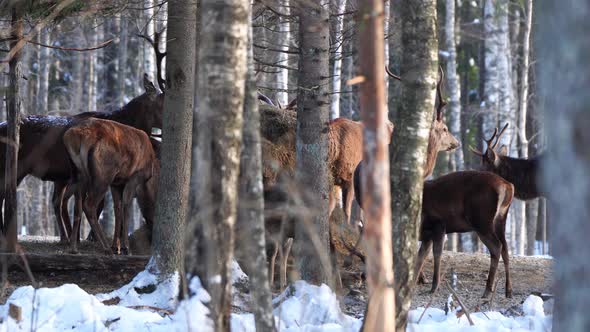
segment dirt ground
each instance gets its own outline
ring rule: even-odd
[[[490,310],[489,300],[480,298],[483,294],[488,273],[490,258],[488,254],[470,253],[456,253],[444,251],[442,261],[441,274],[445,272],[438,290],[435,294],[431,307],[443,309],[450,293],[444,286],[445,279],[451,281],[452,270],[456,273],[458,281],[457,292],[466,307],[472,310]],[[510,256],[510,269],[513,292],[513,297],[509,299],[505,297],[505,280],[504,266],[501,260],[496,277],[500,279],[496,293],[494,297],[493,308],[511,315],[518,315],[520,309],[518,308],[529,295],[543,293],[552,293],[551,288],[553,280],[552,260],[544,258],[515,256]],[[352,287],[342,300],[346,313],[359,317],[365,308],[366,296],[365,286],[356,284]],[[433,296],[429,292],[432,284],[428,283],[423,285],[418,285],[412,302],[412,309],[426,306]],[[425,263],[425,273],[429,283],[432,278],[432,256]]]
[[[444,280],[451,280],[452,270],[456,273],[458,280],[458,293],[465,305],[472,310],[476,309],[489,310],[489,302],[480,298],[484,291],[489,265],[489,255],[444,252],[442,266],[444,274],[441,286],[435,295],[431,306],[443,309],[449,294],[444,285]],[[510,314],[518,314],[518,306],[531,294],[550,293],[553,279],[552,260],[544,258],[520,257],[512,256],[510,263],[514,298],[508,299],[504,296],[505,276],[502,261],[500,263],[497,275],[500,279],[494,301],[493,308]],[[40,287],[54,287],[69,283],[75,283],[89,293],[100,293],[112,291],[129,282],[139,271],[128,270],[117,273],[97,273],[97,271],[34,273],[35,280]],[[358,317],[364,312],[367,296],[364,283],[357,278],[344,278],[344,289],[339,292],[343,310],[348,314]],[[68,252],[69,248],[56,242],[36,241],[20,241],[23,251],[30,253],[45,253],[54,252],[58,254]],[[24,272],[8,272],[8,282],[0,290],[0,303],[4,303],[13,290],[20,286],[32,284],[30,279]],[[417,286],[411,308],[425,306],[431,299],[430,284]],[[100,249],[95,243],[83,242],[80,247],[80,253],[97,253]],[[432,277],[432,261],[430,256],[425,265],[426,278],[430,281]],[[356,274],[360,271],[353,269]]]

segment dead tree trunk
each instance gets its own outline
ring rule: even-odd
[[[418,231],[421,215],[423,175],[430,129],[432,124],[437,76],[437,60],[438,42],[436,32],[436,0],[411,0],[402,2],[400,14],[402,21],[402,44],[401,77],[403,77],[400,108],[394,113],[398,116],[392,121],[396,124],[391,146],[391,175],[394,252],[395,261],[394,266],[396,284],[399,288],[396,299],[396,330],[405,331],[415,280],[413,271],[415,259],[417,253]]]
[[[363,26],[360,37],[359,55],[361,74],[366,79],[361,85],[360,103],[362,120],[365,125],[363,159],[365,166],[362,170],[361,180],[364,202],[364,227],[363,236],[368,254],[366,263],[369,300],[363,326],[363,331],[395,331],[395,318],[392,314],[395,310],[393,283],[393,268],[391,226],[390,186],[386,179],[389,173],[387,114],[385,91],[385,80],[383,66],[384,61],[383,18],[383,2],[379,0],[366,0],[361,2],[360,15],[364,19],[359,23]]]
[[[239,196],[238,215],[236,225],[236,246],[240,248],[236,253],[236,258],[249,277],[252,300],[252,308],[254,312],[256,328],[257,331],[275,331],[274,317],[272,313],[272,294],[270,289],[267,266],[264,212],[260,134],[260,116],[258,108],[257,93],[253,60],[252,29],[250,25],[248,33],[248,67],[243,115],[244,121],[243,125],[242,148],[240,159]]]
[[[201,0],[200,28],[198,66],[198,101],[197,126],[198,136],[197,145],[193,152],[193,180],[196,185],[197,191],[195,206],[199,213],[192,219],[203,231],[204,261],[199,262],[206,267],[203,283],[211,296],[210,308],[216,331],[227,331],[229,327],[231,292],[231,263],[233,258],[234,228],[237,212],[238,181],[242,135],[242,119],[247,60],[247,40],[249,9],[249,0]]]
[[[185,223],[187,219],[189,186],[191,165],[190,161],[192,134],[192,122],[194,103],[194,65],[195,61],[196,5],[193,1],[186,1],[174,0],[169,3],[169,15],[175,18],[168,23],[168,48],[166,76],[166,88],[162,134],[161,164],[153,234],[153,248],[154,256],[160,272],[164,276],[170,275],[177,271],[183,274],[183,251]]]
[[[296,225],[296,239],[295,254],[299,271],[303,280],[316,283],[327,282],[331,276],[331,266],[327,258],[329,245],[328,202],[329,185],[327,164],[328,148],[328,129],[330,100],[329,93],[329,27],[328,16],[329,1],[321,0],[316,2],[301,2],[297,8],[300,20],[299,31],[300,48],[298,90],[297,134],[296,141],[296,170],[298,182],[303,193],[305,203],[312,211],[311,215],[304,216]]]
[[[4,220],[3,230],[6,240],[4,250],[10,252],[14,252],[16,248],[17,238],[17,171],[18,157],[19,139],[21,104],[19,82],[22,76],[21,65],[21,51],[19,49],[9,61],[9,76],[10,84],[8,88],[7,101],[7,139],[9,143],[6,146],[6,153],[4,181],[5,189]],[[12,30],[11,37],[15,39],[10,43],[11,49],[15,48],[22,37],[23,31],[23,23],[22,16],[19,9],[13,7],[11,20]]]

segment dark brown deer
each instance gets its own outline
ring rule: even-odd
[[[415,269],[415,275],[419,276],[421,272],[425,258],[431,245],[433,246],[434,266],[434,271],[431,292],[435,291],[439,285],[440,275],[440,266],[445,234],[475,231],[489,250],[491,257],[489,273],[483,297],[488,297],[493,291],[495,277],[499,261],[501,255],[504,262],[506,281],[505,295],[509,298],[513,296],[509,268],[509,258],[508,247],[505,236],[506,217],[514,196],[514,186],[499,176],[489,172],[464,171],[452,173],[424,183],[422,210],[422,222],[420,228],[420,239],[421,243]]]
[[[66,194],[67,184],[72,173],[67,152],[62,140],[63,134],[67,129],[88,118],[97,118],[113,120],[140,129],[149,135],[153,127],[161,128],[162,122],[164,94],[158,92],[154,85],[144,76],[145,93],[135,98],[118,110],[110,112],[88,112],[66,117],[46,116],[29,116],[24,118],[21,124],[17,182],[20,183],[25,176],[32,175],[42,180],[55,182],[53,197],[53,204],[60,232],[60,238],[62,242],[67,242],[71,231],[71,227],[65,202],[68,198]],[[4,187],[4,159],[6,146],[4,142],[0,142],[0,189]],[[0,137],[6,137],[6,123],[1,123],[0,128]],[[4,194],[3,188],[0,193],[0,206],[4,199]]]
[[[94,232],[97,236],[103,248],[107,249],[106,241],[98,220],[96,212],[108,189],[111,188],[115,212],[115,232],[111,249],[116,253],[120,247],[121,254],[128,254],[129,245],[127,228],[128,224],[127,220],[133,198],[139,189],[139,202],[145,215],[152,216],[155,203],[159,170],[159,162],[149,137],[145,132],[113,121],[91,118],[68,129],[63,136],[63,140],[71,161],[76,169],[71,180],[78,183],[78,192],[76,196],[77,206],[81,204]],[[77,236],[80,226],[80,219],[76,218],[72,233]],[[72,251],[77,252],[77,240],[71,241]]]
[[[509,124],[507,122],[498,134],[498,128],[495,128],[494,132],[490,139],[485,140],[487,147],[484,153],[470,146],[472,152],[481,157],[482,165],[483,170],[495,173],[510,182],[515,186],[515,197],[522,200],[527,200],[542,197],[546,197],[546,193],[541,190],[541,186],[539,182],[540,162],[543,156],[539,156],[528,159],[523,159],[508,157],[505,144],[497,152],[496,149],[499,141]]]
[[[514,186],[499,176],[489,172],[471,171],[465,171],[448,174],[433,180],[425,181],[423,190],[422,217],[419,240],[422,241],[415,266],[415,275],[419,280],[422,273],[423,263],[432,245],[434,260],[434,271],[431,292],[437,291],[440,279],[440,266],[445,234],[475,231],[488,249],[491,255],[490,269],[483,297],[488,297],[492,292],[500,255],[504,262],[506,278],[506,297],[512,297],[512,289],[509,268],[509,256],[505,233],[506,218],[514,196]],[[359,189],[356,197],[361,207],[362,201]],[[352,253],[360,255],[357,251]]]

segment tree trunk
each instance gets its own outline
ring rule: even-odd
[[[399,73],[402,53],[401,30],[401,19],[400,14],[401,4],[401,0],[389,0],[390,3],[389,8],[389,28],[387,41],[389,46],[388,51],[389,56],[388,63],[389,68],[395,73]],[[392,82],[388,86],[387,98],[389,107],[389,115],[390,119],[396,119],[396,113],[397,108],[392,105],[400,102],[401,94],[401,90],[399,82]]]
[[[296,141],[296,171],[299,187],[303,192],[304,204],[314,212],[296,223],[296,235],[295,256],[298,260],[297,264],[303,280],[315,283],[328,282],[331,277],[331,267],[329,261],[325,259],[328,253],[329,237],[328,195],[330,188],[327,165],[328,147],[329,95],[329,32],[328,11],[329,1],[323,0],[315,2],[302,2],[298,7],[300,20],[299,33],[300,47],[298,90],[297,134]]]
[[[125,104],[126,81],[129,76],[127,65],[128,51],[128,19],[123,14],[119,14],[119,43],[117,51],[118,63],[118,70],[117,74],[118,78],[117,104],[119,107]]]
[[[278,48],[284,52],[276,52],[276,63],[283,66],[289,66],[289,57],[287,52],[289,49],[290,43],[292,39],[290,29],[289,19],[282,17],[277,17],[277,31],[275,34],[275,38]],[[285,68],[276,68],[275,81],[276,79],[276,93],[274,94],[277,101],[284,106],[288,104],[288,92],[287,92],[289,80],[289,71]],[[282,0],[278,2],[281,6],[281,12],[286,15],[290,15],[290,0]]]
[[[144,71],[149,77],[152,82],[157,82],[157,77],[156,58],[153,50],[151,45],[146,42],[142,42],[143,55]],[[147,8],[144,12],[146,23],[145,29],[144,33],[149,37],[153,38],[155,31],[156,24],[156,20],[154,8],[154,0],[144,0],[144,6]]]
[[[361,20],[359,56],[361,69],[360,74],[366,78],[361,87],[361,109],[365,110],[361,114],[364,125],[364,145],[363,154],[364,166],[361,179],[364,202],[364,225],[363,236],[367,253],[367,283],[369,298],[363,326],[363,331],[395,331],[395,318],[391,313],[395,312],[394,289],[388,285],[393,285],[393,268],[391,226],[390,183],[382,180],[389,175],[387,120],[388,122],[385,93],[385,80],[383,66],[384,61],[383,18],[383,0],[363,0],[359,9]]]
[[[590,249],[587,232],[590,213],[590,175],[587,171],[590,167],[590,137],[588,129],[590,125],[587,109],[587,96],[582,90],[590,85],[590,46],[587,41],[587,32],[590,27],[590,22],[587,18],[590,11],[589,2],[568,0],[558,2],[546,1],[538,2],[539,30],[539,36],[543,36],[538,45],[538,58],[545,62],[539,69],[539,85],[545,113],[548,146],[547,153],[551,157],[546,160],[543,168],[545,188],[551,188],[547,201],[551,219],[551,241],[554,259],[554,281],[555,303],[553,321],[553,331],[590,331],[590,316],[585,308],[590,307],[590,278],[586,278],[590,263],[584,256]]]
[[[457,73],[457,56],[455,38],[456,38],[455,29],[455,0],[446,0],[446,15],[445,30],[446,46],[448,54],[446,75],[447,74],[448,89],[450,97],[449,110],[450,115],[449,128],[453,136],[457,137],[461,137],[461,107],[460,82]],[[463,169],[464,165],[463,149],[458,147],[452,154],[451,164],[453,165],[450,171],[458,171]]]
[[[192,1],[172,0],[169,9],[169,15],[175,18],[168,23],[168,65],[166,71],[166,92],[164,102],[164,110],[162,134],[161,164],[153,234],[153,252],[159,271],[164,278],[176,272],[184,273],[183,264],[184,235],[185,223],[187,219],[189,186],[191,166],[189,161],[192,137],[192,121],[194,102],[194,65],[196,57],[195,51],[196,17],[196,4]]]
[[[250,289],[252,296],[251,307],[254,311],[256,331],[275,331],[274,317],[272,313],[272,295],[269,284],[266,251],[262,173],[260,134],[260,115],[258,109],[257,92],[253,60],[252,29],[250,25],[248,32],[248,67],[243,116],[244,121],[243,125],[242,148],[240,159],[239,196],[238,215],[236,225],[236,245],[241,249],[236,251],[236,258],[249,277]]]
[[[335,0],[335,6],[336,12],[333,14],[338,15],[335,19],[336,21],[334,35],[334,40],[333,42],[336,46],[334,57],[332,75],[332,88],[330,118],[333,119],[340,117],[340,101],[342,89],[342,77],[343,43],[344,13],[346,9],[346,0]]]
[[[433,115],[438,63],[437,59],[438,43],[436,32],[436,0],[412,0],[402,2],[400,14],[402,21],[402,46],[401,75],[403,79],[401,93],[401,101],[397,106],[395,122],[396,126],[391,145],[391,176],[393,223],[394,256],[396,260],[394,266],[396,284],[399,288],[396,299],[396,330],[405,331],[415,280],[414,267],[417,250],[418,234],[421,211],[424,166],[426,162],[426,152]],[[422,42],[416,43],[416,39]]]
[[[485,0],[484,7],[484,61],[485,73],[483,81],[483,88],[484,110],[482,132],[482,139],[489,136],[498,125],[499,97],[499,86],[500,82],[499,69],[499,56],[500,40],[501,36],[498,24],[498,14],[496,10],[496,1],[492,0]]]
[[[540,200],[537,199],[526,202],[526,210],[527,221],[526,234],[527,238],[526,243],[527,243],[526,250],[526,255],[536,255],[536,235],[537,231],[538,209],[539,201]]]
[[[21,54],[22,50],[18,50],[9,61],[9,78],[10,82],[7,92],[7,140],[13,144],[6,144],[6,152],[4,182],[5,188],[4,217],[3,233],[6,238],[6,242],[4,245],[4,251],[12,252],[16,251],[17,237],[17,172],[19,141],[21,103],[19,83],[22,76],[21,63]],[[11,22],[12,33],[11,34],[14,39],[10,44],[11,49],[17,46],[18,41],[22,38],[23,32],[23,23],[22,16],[19,9],[13,7]]]
[[[205,258],[200,264],[206,265],[205,277],[202,281],[211,295],[210,310],[217,331],[225,331],[229,329],[231,293],[231,264],[233,257],[234,231],[237,209],[238,180],[240,160],[240,149],[242,137],[242,119],[245,83],[247,67],[247,39],[249,10],[250,6],[248,0],[201,0],[201,5],[198,67],[198,128],[197,148],[193,150],[193,183],[197,183],[197,192],[195,206],[199,213],[192,219],[203,231]]]

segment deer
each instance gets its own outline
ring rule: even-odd
[[[120,254],[129,255],[128,224],[127,220],[133,198],[139,190],[139,202],[145,215],[152,216],[155,203],[160,164],[151,140],[145,132],[113,121],[94,118],[89,118],[66,130],[63,136],[63,141],[74,169],[71,180],[79,185],[76,195],[76,206],[81,206],[92,228],[103,248],[108,252],[112,251],[117,253],[120,246]],[[96,211],[110,186],[112,194],[115,212],[115,232],[111,249],[108,249],[105,236],[99,224]],[[80,227],[80,218],[75,219],[72,234],[77,235]],[[77,240],[70,242],[72,252],[77,252]]]
[[[65,203],[73,191],[67,191],[69,181],[72,171],[68,155],[62,140],[63,133],[69,128],[89,118],[109,119],[135,127],[150,135],[153,127],[162,128],[162,123],[164,94],[159,92],[146,75],[144,75],[144,83],[145,93],[135,98],[120,109],[110,112],[87,112],[72,116],[43,116],[33,115],[23,118],[21,124],[19,155],[17,175],[17,183],[21,182],[28,174],[45,181],[51,181],[55,183],[52,201],[57,220],[61,243],[69,242],[71,227]],[[4,188],[4,164],[3,159],[5,155],[6,143],[0,141],[0,188]],[[7,126],[5,122],[0,124],[0,137],[6,137]],[[0,189],[0,205],[4,199],[4,191]],[[0,224],[4,224],[0,215]]]
[[[481,158],[482,169],[497,174],[513,184],[516,190],[515,197],[522,200],[528,200],[540,197],[547,197],[546,193],[541,190],[542,186],[539,182],[540,170],[540,161],[543,157],[542,155],[527,159],[514,158],[507,156],[507,148],[504,144],[497,152],[496,148],[509,123],[507,123],[498,134],[498,128],[495,128],[494,132],[489,139],[484,139],[487,147],[484,153],[470,146],[472,152]]]
[[[512,184],[494,173],[482,171],[462,171],[448,174],[432,180],[424,181],[420,229],[419,234],[420,245],[414,271],[418,282],[424,279],[422,270],[425,259],[431,246],[434,259],[434,269],[431,292],[433,293],[438,289],[440,278],[440,268],[445,234],[470,232],[474,230],[489,250],[491,257],[490,268],[483,298],[487,298],[493,291],[494,282],[500,256],[501,255],[504,263],[506,279],[505,294],[507,298],[512,298],[512,289],[509,268],[509,258],[508,247],[505,236],[506,218],[513,199],[515,190]],[[349,249],[351,253],[364,260],[364,256],[355,247]],[[356,200],[362,208],[362,195],[359,187],[357,187]]]

